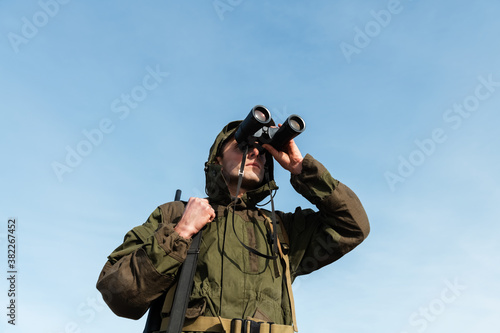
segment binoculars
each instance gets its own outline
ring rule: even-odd
[[[290,115],[281,127],[270,127],[275,124],[272,119],[270,111],[262,105],[258,105],[252,108],[250,112],[240,125],[234,135],[240,149],[244,150],[248,146],[255,146],[260,150],[262,150],[261,144],[269,144],[278,150],[282,150],[283,146],[305,130],[305,123],[303,119],[297,115]]]

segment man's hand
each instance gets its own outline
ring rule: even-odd
[[[284,145],[282,152],[277,150],[269,144],[263,144],[262,146],[268,151],[269,151],[276,161],[285,169],[289,171],[293,174],[300,174],[302,170],[302,162],[303,158],[301,153],[299,149],[295,143],[293,139]]]
[[[213,220],[216,216],[215,212],[209,203],[207,199],[203,199],[194,197],[190,197],[188,202],[186,206],[185,210],[180,220],[174,229],[182,238],[189,239],[201,230],[205,225]]]

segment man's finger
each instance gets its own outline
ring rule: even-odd
[[[263,146],[272,156],[276,158],[278,155],[279,157],[279,151],[269,144],[262,144],[262,148]]]

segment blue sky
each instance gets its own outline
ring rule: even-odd
[[[296,141],[302,151],[320,160],[335,177],[352,188],[362,199],[373,228],[366,242],[336,263],[296,281],[294,286],[300,332],[384,333],[447,332],[498,332],[500,306],[499,189],[500,51],[498,44],[500,3],[490,0],[480,2],[407,0],[375,1],[247,1],[243,0],[173,1],[94,1],[44,0],[0,3],[0,94],[2,103],[0,183],[2,187],[0,245],[7,258],[7,219],[16,218],[17,311],[16,327],[7,323],[8,302],[7,259],[3,259],[0,298],[3,310],[1,332],[26,332],[43,327],[44,332],[141,332],[145,323],[116,317],[103,303],[94,285],[107,256],[130,228],[143,223],[156,206],[173,199],[176,188],[183,189],[183,198],[204,195],[203,165],[214,136],[228,121],[243,118],[256,103],[267,106],[278,122],[295,113],[304,117],[308,128]],[[277,171],[276,208],[286,211],[311,205],[294,192],[284,171]]]

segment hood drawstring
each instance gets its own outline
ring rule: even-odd
[[[261,257],[268,259],[274,260],[278,258],[277,237],[276,214],[275,216],[274,202],[271,188],[269,189],[271,198],[272,216],[272,222],[273,228],[272,237],[269,237],[272,244],[272,249],[273,255],[264,254],[253,248],[243,243],[239,238],[235,229],[234,210],[232,216],[232,223],[233,231],[237,239],[243,247],[252,253]],[[238,176],[238,180],[236,192],[233,203],[233,209],[235,209],[237,203],[243,177],[246,158],[248,151],[248,146],[246,146],[243,156]],[[269,181],[269,174],[266,169],[265,175],[267,183]]]

